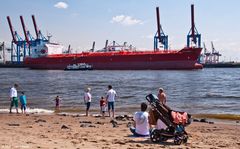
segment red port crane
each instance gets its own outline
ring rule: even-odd
[[[36,22],[35,17],[36,16],[32,15],[32,20],[33,22],[36,35],[36,39],[39,39],[39,32]]]
[[[158,43],[160,43],[164,46],[164,50],[168,50],[168,36],[166,35],[165,34],[163,31],[162,27],[160,23],[160,18],[159,7],[156,7],[156,11],[157,23],[157,32],[154,37],[154,51],[158,51],[159,50]]]
[[[192,3],[191,8],[191,28],[187,36],[187,47],[190,47],[190,43],[192,43],[192,42],[199,47],[201,47],[201,34],[199,34],[196,28],[194,20],[195,19],[194,14],[194,6]]]
[[[30,43],[27,32],[25,24],[22,16],[20,16],[20,18],[23,30],[25,38],[26,41],[29,46],[30,44]]]
[[[7,19],[9,26],[12,37],[14,43],[17,44],[18,43],[15,35],[16,33],[17,32],[13,30],[13,28],[10,17],[8,16],[7,15]]]

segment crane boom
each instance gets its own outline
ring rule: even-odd
[[[157,21],[157,27],[158,31],[157,29],[159,41],[161,41],[161,29],[160,18],[159,11],[159,7],[156,7],[156,11]]]
[[[191,27],[192,31],[191,29],[192,35],[192,39],[195,44],[196,44],[195,30],[194,16],[194,6],[192,3],[191,8]]]
[[[35,17],[36,16],[32,15],[32,20],[33,22],[36,35],[36,38],[39,39],[39,32],[36,22]]]
[[[29,44],[30,44],[30,43],[27,33],[26,27],[22,16],[20,16],[20,18],[23,30],[25,37],[26,42]]]
[[[12,24],[9,16],[7,16],[7,20],[9,25],[10,30],[13,40],[13,42],[17,44],[18,43],[15,36]]]

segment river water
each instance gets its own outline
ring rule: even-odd
[[[28,106],[32,109],[39,109],[54,110],[54,99],[58,94],[61,98],[61,110],[67,112],[83,112],[84,108],[83,99],[84,89],[90,86],[92,95],[93,96],[91,109],[96,112],[99,111],[99,98],[106,95],[108,85],[112,85],[118,95],[116,102],[116,112],[131,113],[139,109],[140,103],[146,101],[145,96],[151,93],[157,94],[159,87],[163,87],[167,95],[167,104],[174,110],[186,111],[193,114],[227,114],[240,115],[240,68],[231,68],[223,69],[217,68],[199,70],[183,71],[154,71],[150,70],[140,71],[100,71],[96,70],[90,71],[72,71],[50,70],[32,70],[25,68],[0,68],[0,110],[5,111],[9,108],[9,103],[8,96],[10,87],[15,83],[17,83],[21,86],[18,90],[20,96],[20,91],[24,91],[28,99]]]

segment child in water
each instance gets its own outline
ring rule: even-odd
[[[105,117],[106,105],[106,99],[103,98],[105,97],[101,97],[100,102],[100,108],[103,119]]]
[[[19,98],[20,98],[21,108],[22,113],[26,113],[26,109],[27,99],[25,94],[24,93],[23,91],[22,94]]]
[[[54,98],[55,102],[55,109],[58,110],[60,109],[60,100],[61,100],[59,96],[56,96],[55,100]]]

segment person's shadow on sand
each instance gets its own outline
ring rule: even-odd
[[[175,146],[174,142],[165,142],[167,141],[156,143],[152,142],[149,137],[137,137],[133,135],[129,135],[125,137],[132,138],[137,138],[134,140],[129,140],[125,142],[128,143],[133,143],[140,144],[138,143],[143,144],[153,144],[166,145],[170,145],[168,146],[172,145],[170,146],[174,145]]]

